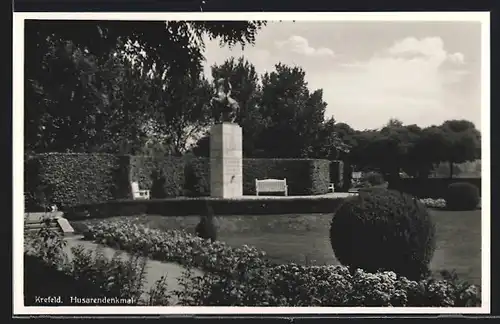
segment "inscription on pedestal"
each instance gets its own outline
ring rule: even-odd
[[[211,196],[225,198],[242,196],[242,132],[240,127],[235,124],[224,123],[213,126],[211,134],[210,149],[211,191]]]

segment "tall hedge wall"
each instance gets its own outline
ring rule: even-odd
[[[185,173],[184,192],[185,196],[193,197],[200,196],[210,196],[210,169],[209,158],[192,158],[187,160],[186,159],[185,169]]]
[[[280,179],[286,178],[289,189],[289,195],[314,195],[327,193],[330,179],[329,166],[331,162],[327,160],[305,159],[251,159],[247,158],[243,160],[243,195],[255,195],[255,179],[275,178]],[[185,187],[187,196],[206,196],[210,194],[210,167],[208,158],[195,158],[187,161],[185,170],[186,182]]]
[[[27,209],[40,210],[43,206],[55,204],[60,208],[83,204],[96,203],[116,199],[131,198],[128,177],[130,161],[128,156],[120,156],[105,154],[75,154],[47,153],[29,157],[25,161],[25,192],[28,197]]]
[[[329,161],[325,160],[303,159],[243,159],[243,192],[247,195],[255,195],[255,179],[275,178],[280,179],[286,178],[287,182],[289,195],[314,195],[327,193],[329,180]]]
[[[208,158],[183,158],[173,157],[157,158],[146,156],[117,156],[105,154],[66,154],[53,153],[34,156],[25,161],[25,190],[28,194],[26,204],[28,211],[40,211],[45,196],[50,204],[56,204],[61,208],[84,204],[90,204],[118,199],[131,199],[130,181],[138,181],[141,188],[150,190],[152,198],[161,198],[181,196],[208,196],[210,192],[210,167]],[[309,159],[243,159],[243,194],[248,195],[255,195],[255,179],[276,178],[286,178],[289,189],[289,195],[314,195],[327,193],[330,180],[330,161]]]
[[[130,177],[131,181],[138,181],[140,189],[150,189],[152,198],[162,198],[179,196],[183,195],[184,185],[184,159],[179,157],[170,157],[136,156],[130,156]]]
[[[344,186],[344,162],[339,160],[335,160],[330,162],[330,182],[334,184],[335,188],[335,190],[339,190],[340,191]]]

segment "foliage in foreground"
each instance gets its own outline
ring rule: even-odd
[[[60,233],[44,226],[38,232],[25,235],[24,270],[24,297],[26,305],[35,305],[36,296],[60,296],[62,300],[55,302],[59,305],[74,306],[79,304],[88,306],[95,305],[117,306],[122,305],[168,305],[168,300],[163,298],[166,285],[162,277],[148,292],[144,291],[147,259],[137,254],[124,258],[123,251],[116,251],[112,257],[106,257],[101,248],[94,251],[87,250],[81,246],[71,247],[71,258],[66,253],[66,242]],[[112,304],[102,300],[103,298],[116,299]],[[54,302],[47,301],[47,305],[54,306]],[[71,300],[71,296],[80,298],[77,300]],[[37,301],[36,305],[44,306]]]
[[[132,252],[140,251],[157,260],[181,263],[189,269],[197,268],[205,271],[201,276],[188,269],[180,281],[181,290],[171,292],[181,305],[280,306],[439,306],[443,307],[476,306],[480,305],[480,295],[477,287],[461,281],[456,276],[445,273],[446,277],[441,280],[430,278],[414,281],[403,277],[399,277],[393,272],[370,273],[360,270],[352,270],[344,266],[308,266],[292,264],[273,264],[265,259],[265,253],[248,246],[233,248],[219,241],[209,242],[182,231],[172,230],[167,231],[153,230],[141,225],[131,224],[125,220],[117,222],[104,221],[100,224],[89,227],[87,236],[95,241]]]

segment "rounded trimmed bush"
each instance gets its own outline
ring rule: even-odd
[[[429,274],[429,265],[435,249],[435,226],[425,206],[417,199],[407,194],[391,190],[376,190],[372,191],[362,192],[357,196],[346,199],[335,213],[331,221],[330,236],[331,245],[336,257],[343,265],[348,266],[353,270],[359,268],[369,272],[375,272],[380,270],[393,271],[399,275],[412,279],[419,279]]]
[[[448,186],[445,199],[446,203],[446,207],[453,210],[472,210],[476,209],[480,201],[480,196],[479,189],[474,185],[470,183],[466,182],[456,182],[458,183],[453,183]]]
[[[195,229],[197,236],[203,239],[208,240],[214,242],[217,238],[217,230],[216,226],[214,222],[214,214],[212,206],[206,206],[206,214],[201,217],[200,223],[198,223]]]

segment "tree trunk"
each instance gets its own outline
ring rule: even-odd
[[[452,161],[449,161],[449,177],[450,179],[453,178],[453,167],[454,165]]]

